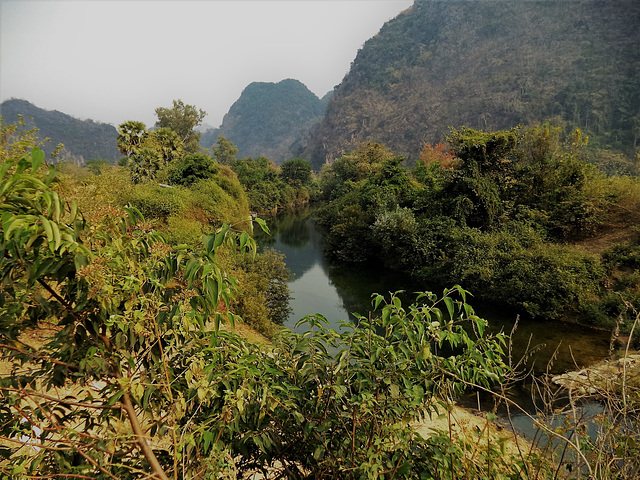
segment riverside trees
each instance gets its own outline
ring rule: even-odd
[[[509,370],[502,360],[505,337],[487,335],[486,322],[476,316],[466,301],[467,292],[457,286],[439,297],[425,292],[416,304],[405,308],[398,297],[373,296],[374,318],[359,317],[358,325],[348,324],[342,334],[326,328],[319,314],[304,319],[311,330],[305,335],[283,331],[266,352],[221,327],[241,320],[231,311],[238,283],[220,267],[223,249],[240,256],[251,256],[255,248],[249,232],[235,232],[228,224],[203,237],[201,246],[170,245],[135,208],[104,207],[88,221],[76,203],[63,198],[55,167],[46,164],[43,152],[36,147],[29,152],[3,156],[0,172],[0,201],[3,206],[0,239],[2,286],[0,293],[0,351],[10,370],[0,377],[0,475],[8,480],[58,477],[106,479],[231,478],[270,468],[289,478],[379,478],[392,473],[399,478],[430,478],[442,472],[481,471],[483,461],[466,461],[461,445],[421,439],[405,423],[426,414],[429,407],[447,406],[452,396],[471,384],[486,385],[504,379]],[[29,340],[46,326],[50,334],[39,334],[40,344]]]
[[[411,172],[400,167],[399,160],[376,144],[370,144],[342,157],[323,169],[320,178],[323,194],[329,201],[321,210],[321,223],[327,231],[327,243],[330,253],[345,261],[367,261],[379,257],[391,267],[403,269],[431,285],[459,283],[483,298],[517,307],[522,313],[549,318],[580,314],[582,318],[605,324],[611,323],[624,308],[602,285],[615,284],[634,299],[640,299],[637,282],[627,276],[625,281],[612,280],[621,273],[615,273],[594,254],[569,246],[569,242],[587,239],[611,224],[625,225],[628,230],[638,218],[640,186],[630,177],[607,178],[583,160],[582,151],[585,140],[578,131],[563,139],[558,129],[544,125],[528,129],[518,128],[504,131],[484,132],[463,127],[452,131],[447,139],[449,146],[426,147],[421,161]]]

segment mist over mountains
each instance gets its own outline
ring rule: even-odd
[[[592,145],[633,153],[640,136],[640,2],[633,0],[504,1],[500,0],[416,0],[414,6],[383,26],[379,34],[368,40],[357,54],[350,71],[335,91],[322,121],[304,152],[315,168],[349,150],[362,141],[381,141],[397,154],[415,159],[424,142],[440,142],[449,128],[463,126],[488,130],[509,128],[521,123],[527,125],[550,121],[567,129],[579,128],[591,138]]]
[[[50,141],[44,142],[42,147],[48,158],[60,142],[64,144],[64,148],[59,157],[82,166],[89,159],[104,159],[114,162],[121,157],[116,141],[118,134],[116,128],[109,124],[96,122],[92,120],[80,120],[62,112],[45,110],[38,107],[25,100],[11,99],[0,103],[0,114],[6,124],[16,123],[19,115],[25,119],[25,128],[29,129],[35,127],[39,128],[38,137],[41,141],[49,137]]]
[[[382,142],[396,154],[414,161],[425,144],[442,141],[450,127],[468,126],[476,129],[493,130],[549,122],[568,131],[579,128],[590,137],[590,146],[635,156],[640,138],[640,3],[636,0],[505,1],[501,0],[416,0],[412,7],[384,25],[378,34],[364,43],[341,84],[321,100],[298,80],[287,79],[277,83],[254,82],[247,86],[217,128],[202,129],[201,146],[209,149],[222,134],[239,147],[238,158],[265,156],[278,164],[295,157],[307,158],[316,170],[364,141]],[[39,136],[53,139],[45,148],[49,154],[59,142],[65,144],[66,154],[78,164],[95,157],[114,161],[120,157],[116,147],[117,130],[111,125],[79,120],[59,112],[42,110],[23,100],[11,100],[0,106],[5,123],[14,123],[19,113],[40,129]]]
[[[239,158],[265,156],[277,164],[300,155],[302,152],[312,128],[322,119],[328,98],[320,99],[298,80],[286,79],[277,83],[257,82],[252,83],[245,88],[240,97],[231,107],[219,128],[207,131],[202,135],[200,145],[207,148],[216,143],[218,135],[223,135],[237,146]]]

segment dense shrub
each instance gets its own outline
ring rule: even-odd
[[[447,136],[451,147],[425,148],[424,162],[413,168],[411,177],[395,157],[379,145],[368,144],[324,167],[320,177],[327,203],[319,212],[319,225],[326,230],[326,247],[335,257],[349,262],[370,261],[378,256],[388,266],[407,272],[430,284],[460,283],[482,298],[515,306],[529,315],[550,318],[580,315],[591,320],[605,321],[594,306],[607,296],[604,289],[607,272],[600,264],[600,259],[561,242],[581,240],[607,228],[612,221],[628,226],[640,217],[640,187],[636,179],[617,177],[607,178],[585,162],[581,148],[586,142],[578,130],[564,139],[559,129],[545,125],[528,129],[517,128],[506,131],[484,132],[462,127]]]
[[[170,163],[167,169],[166,175],[168,183],[174,185],[189,186],[200,180],[214,177],[218,173],[219,169],[217,163],[210,156],[202,154],[192,154],[176,160]]]

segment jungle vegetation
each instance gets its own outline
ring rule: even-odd
[[[579,130],[565,137],[560,128],[542,125],[537,127],[485,132],[465,127],[450,130],[446,144],[425,144],[418,164],[410,170],[382,144],[368,143],[325,166],[319,174],[323,197],[326,201],[320,212],[320,223],[327,232],[327,252],[345,262],[379,262],[414,276],[426,285],[444,285],[457,283],[474,292],[479,298],[512,306],[523,315],[551,319],[576,319],[607,326],[614,324],[624,309],[619,294],[638,307],[640,299],[638,272],[633,259],[639,248],[637,226],[640,219],[640,184],[636,178],[628,176],[607,176],[584,159],[586,139]],[[631,326],[633,316],[626,318],[627,331]],[[597,242],[603,239],[611,240],[601,245]]]
[[[632,334],[638,323],[638,240],[631,227],[638,222],[640,187],[633,176],[605,176],[581,157],[586,140],[578,130],[566,137],[551,125],[487,132],[464,127],[450,131],[446,145],[424,145],[418,165],[410,170],[382,144],[367,143],[324,167],[316,181],[307,160],[292,159],[277,167],[264,157],[237,159],[233,145],[221,136],[211,155],[193,149],[193,137],[175,130],[188,106],[177,104],[173,112],[159,112],[172,121],[151,131],[141,122],[129,121],[119,125],[118,147],[123,156],[117,167],[96,161],[86,168],[50,164],[32,132],[2,123],[0,159],[1,244],[0,335],[0,476],[9,479],[56,478],[131,479],[248,478],[257,473],[276,478],[412,478],[421,479],[565,477],[634,478],[638,472],[638,385],[625,381],[608,396],[601,435],[589,436],[572,398],[569,407],[573,415],[560,430],[539,424],[550,440],[543,446],[516,443],[516,449],[506,450],[506,439],[488,435],[494,414],[470,436],[456,437],[451,428],[420,436],[412,425],[432,415],[449,416],[457,397],[471,388],[489,392],[515,409],[504,388],[521,377],[504,333],[490,334],[487,321],[475,315],[467,288],[481,297],[514,305],[530,315],[552,318],[575,315],[601,322],[613,318]],[[267,226],[251,212],[255,205],[271,210],[310,198],[313,189],[327,201],[321,213],[331,252],[343,261],[379,261],[410,272],[425,281],[465,285],[444,288],[441,295],[423,291],[412,305],[405,305],[397,295],[372,295],[371,311],[333,331],[320,314],[305,316],[306,334],[277,329],[287,296],[284,261],[274,254],[257,255],[251,230]],[[580,242],[621,231],[627,241],[601,251],[580,247]],[[272,338],[260,346],[235,333],[244,320]]]

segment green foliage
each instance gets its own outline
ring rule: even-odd
[[[134,154],[141,148],[148,133],[145,125],[143,122],[135,121],[128,121],[118,125],[118,135],[117,140],[118,148],[122,155],[128,158]]]
[[[241,293],[233,304],[234,311],[243,318],[243,321],[270,339],[275,333],[278,325],[282,325],[287,318],[291,310],[289,306],[290,293],[286,282],[289,278],[289,272],[286,267],[283,256],[267,249],[264,253],[251,257],[245,256],[238,262],[230,263],[227,268],[237,280]]]
[[[194,153],[198,152],[199,148],[200,133],[194,130],[202,121],[207,113],[201,109],[199,111],[194,105],[186,105],[180,100],[173,100],[173,108],[157,107],[155,113],[158,119],[155,125],[157,127],[167,127],[175,132],[183,145],[187,153]]]
[[[201,232],[224,223],[235,223],[248,215],[248,201],[237,180],[219,175],[208,179],[199,180],[188,188],[179,186],[169,187],[151,183],[140,184],[125,192],[121,192],[119,196],[119,202],[123,204],[130,204],[140,210],[145,217],[159,222],[158,228],[165,232],[173,240],[190,243],[197,242]],[[175,227],[179,225],[186,226],[186,231],[178,228],[166,228],[171,225]],[[198,232],[194,238],[187,235],[188,231]],[[200,228],[196,230],[196,223],[200,224]]]
[[[611,323],[598,305],[617,315],[616,310],[604,306],[611,303],[603,287],[607,273],[597,256],[554,242],[587,238],[614,222],[629,226],[638,219],[640,192],[637,180],[626,177],[605,177],[584,161],[583,156],[585,141],[578,130],[565,139],[558,128],[543,125],[535,128],[492,132],[477,131],[470,128],[453,129],[448,138],[456,158],[446,163],[431,160],[414,168],[412,177],[383,146],[366,146],[324,167],[320,175],[323,194],[329,201],[320,211],[319,225],[326,230],[326,248],[338,259],[350,262],[372,261],[379,257],[389,267],[411,274],[421,281],[441,284],[460,283],[486,300],[510,305],[531,316],[554,318],[581,315],[583,319],[606,324]],[[637,294],[626,288],[626,294],[635,299]]]
[[[412,271],[416,265],[420,265],[424,260],[424,254],[420,253],[423,247],[419,234],[419,226],[411,209],[398,207],[396,210],[383,212],[377,216],[372,226],[373,236],[376,243],[381,245],[382,256],[385,266],[407,271]]]
[[[160,478],[167,478],[158,459],[141,426],[141,411],[166,412],[154,416],[151,432],[173,431],[172,452],[178,454],[178,436],[174,433],[192,398],[171,388],[170,379],[182,374],[174,368],[181,356],[204,347],[207,327],[217,329],[222,321],[234,323],[234,315],[220,307],[229,303],[235,293],[235,281],[222,273],[215,263],[216,250],[226,242],[235,248],[235,238],[229,236],[229,225],[204,238],[202,251],[168,245],[160,234],[146,228],[139,211],[133,208],[107,213],[96,223],[88,226],[74,202],[67,203],[54,191],[55,168],[38,174],[45,153],[34,147],[30,156],[5,161],[0,172],[0,200],[3,205],[0,250],[3,254],[0,266],[3,280],[0,342],[3,352],[12,351],[16,360],[40,365],[37,371],[23,370],[1,380],[3,438],[20,438],[21,432],[39,428],[38,451],[22,448],[23,439],[12,444],[14,479],[33,474],[86,473],[132,478],[149,469]],[[53,333],[40,350],[21,342],[21,334],[44,323],[54,324]],[[190,475],[202,469],[200,457],[183,451],[182,470]],[[51,389],[74,384],[79,388],[71,399],[45,395]],[[240,250],[252,247],[248,237],[240,237]],[[122,436],[120,423],[126,418],[131,430]],[[179,430],[188,436],[192,425],[187,422]],[[84,432],[97,432],[97,436],[77,434],[80,424]],[[132,441],[143,454],[129,448]]]
[[[274,213],[278,210],[288,208],[294,205],[309,202],[309,191],[305,185],[295,182],[285,183],[279,169],[265,157],[260,157],[256,159],[249,158],[236,160],[232,167],[247,192],[251,209],[259,213]]]
[[[284,162],[280,167],[280,174],[285,183],[299,187],[310,183],[312,178],[312,170],[309,162],[303,159],[292,159]]]
[[[184,157],[170,164],[167,170],[167,179],[169,183],[173,185],[190,186],[198,180],[212,178],[218,173],[219,169],[216,162],[212,158],[207,155],[201,154],[192,154]]]
[[[174,161],[183,157],[185,152],[184,145],[177,133],[170,128],[164,126],[148,132],[144,123],[136,121],[129,121],[119,125],[118,148],[125,157],[118,163],[123,166],[129,166],[131,170],[131,177],[134,183],[139,183],[156,179],[160,170]]]
[[[238,471],[245,472],[270,467],[279,470],[289,478],[383,478],[392,471],[401,478],[420,478],[424,472],[436,473],[433,444],[426,443],[407,426],[407,422],[425,415],[429,406],[438,408],[437,400],[464,391],[466,381],[486,385],[503,378],[509,369],[501,360],[505,338],[485,335],[486,322],[473,315],[473,311],[464,301],[465,291],[456,289],[446,292],[441,300],[426,292],[418,304],[405,308],[395,295],[387,300],[375,294],[373,298],[374,309],[379,313],[372,321],[359,316],[358,325],[344,323],[342,334],[327,328],[319,314],[301,320],[311,330],[303,335],[282,331],[277,337],[272,351],[267,356],[229,335],[220,335],[218,348],[203,350],[193,363],[200,366],[211,387],[204,400],[212,411],[220,412],[222,418],[209,425],[199,441],[207,445],[214,437],[230,447],[233,456],[239,456]],[[469,335],[463,325],[473,323],[476,333]],[[461,456],[451,460],[461,463]]]
[[[106,166],[111,164],[107,159],[92,159],[86,162],[85,167],[95,175],[101,175],[101,169]]]
[[[225,165],[231,165],[235,162],[237,153],[238,153],[238,148],[223,135],[219,135],[217,140],[217,144],[212,146],[213,153],[214,157],[218,163]]]
[[[161,153],[154,149],[146,147],[142,147],[129,157],[129,164],[131,171],[131,175],[132,181],[136,184],[155,180],[160,169],[164,166],[164,162]]]
[[[323,168],[320,175],[320,185],[323,192],[323,197],[327,199],[332,199],[341,195],[343,187],[349,188],[349,183],[356,183],[369,177],[369,175],[377,171],[385,160],[389,160],[394,157],[383,145],[376,143],[364,143],[353,152],[342,155],[331,164]]]
[[[310,331],[302,335],[283,330],[266,353],[231,332],[220,330],[221,323],[233,325],[237,317],[231,310],[240,284],[219,266],[224,251],[244,259],[246,273],[263,277],[264,271],[279,272],[267,303],[281,301],[284,279],[281,259],[270,255],[254,261],[255,245],[248,233],[234,233],[228,224],[203,237],[201,247],[173,246],[149,226],[135,207],[104,209],[89,224],[74,202],[67,202],[55,191],[56,169],[43,167],[44,153],[37,148],[17,159],[5,160],[0,171],[0,201],[3,205],[0,240],[2,282],[0,324],[0,349],[14,361],[12,375],[0,377],[0,435],[9,443],[3,444],[0,471],[4,478],[22,479],[55,476],[132,479],[142,476],[158,478],[228,478],[270,468],[289,478],[380,478],[393,471],[398,478],[419,478],[438,469],[433,442],[424,442],[406,423],[422,417],[432,408],[447,404],[470,384],[488,385],[503,380],[510,370],[502,360],[506,337],[487,335],[487,322],[477,317],[466,301],[467,292],[456,286],[439,297],[428,292],[420,295],[417,303],[405,308],[397,296],[371,298],[375,317],[358,317],[358,324],[344,323],[341,333],[328,329],[320,315],[303,318]],[[45,324],[51,326],[40,347],[22,339]],[[450,459],[462,471],[464,456]]]
[[[484,233],[476,229],[466,228],[453,230],[450,241],[439,247],[447,252],[446,257],[441,259],[438,270],[440,281],[450,281],[454,279],[481,293],[484,298],[497,302],[509,304],[532,316],[552,319],[584,310],[590,300],[598,295],[605,273],[595,257],[581,253],[568,247],[543,242],[539,235],[525,226],[518,230]],[[432,277],[434,270],[430,267],[426,273],[427,278]]]
[[[166,127],[160,127],[149,133],[144,142],[144,146],[152,149],[158,152],[162,156],[163,165],[169,164],[178,159],[183,157],[185,153],[184,143],[176,132],[170,128]]]

